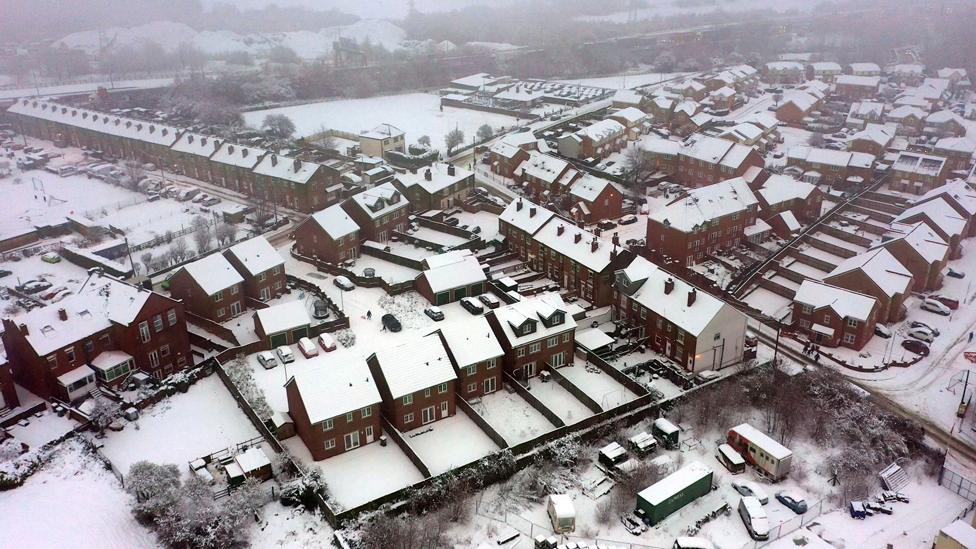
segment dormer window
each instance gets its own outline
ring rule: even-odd
[[[536,323],[533,321],[526,321],[523,325],[519,327],[518,334],[522,336],[530,335],[536,331]]]

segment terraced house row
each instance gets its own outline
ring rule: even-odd
[[[277,154],[267,150],[243,145],[165,125],[123,117],[41,99],[21,99],[9,108],[7,113],[18,132],[66,145],[99,150],[113,157],[138,160],[169,168],[199,180],[215,184],[257,199],[265,200],[304,212],[317,211],[340,200],[342,188],[339,171],[330,166]]]

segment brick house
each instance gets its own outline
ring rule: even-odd
[[[762,81],[772,84],[794,84],[802,82],[805,78],[805,67],[801,63],[793,61],[773,61],[765,64],[762,71]]]
[[[514,180],[516,168],[529,158],[529,152],[525,149],[509,142],[504,139],[500,139],[489,148],[488,155],[491,172]]]
[[[790,148],[787,154],[787,164],[803,169],[805,173],[803,179],[812,183],[825,184],[845,189],[857,187],[872,180],[875,157],[869,154],[856,152],[841,151],[803,146]]]
[[[850,74],[857,76],[881,76],[881,68],[877,63],[858,62],[849,64]]]
[[[245,296],[261,301],[267,301],[283,293],[285,289],[286,279],[284,261],[276,249],[262,236],[258,236],[230,247],[223,252],[225,256],[243,278],[243,290]]]
[[[927,113],[915,106],[902,105],[888,112],[885,118],[886,123],[892,123],[896,125],[897,131],[900,134],[912,136],[920,135],[922,130]]]
[[[820,217],[824,192],[813,185],[785,175],[773,174],[763,182],[761,187],[755,193],[760,208],[761,216],[768,221],[768,218],[785,211],[790,211],[799,220],[805,223],[812,223]]]
[[[316,257],[330,263],[336,264],[359,257],[359,226],[339,203],[313,214],[301,223],[295,231],[295,250],[302,255],[309,257]]]
[[[381,404],[382,400],[368,368],[364,362],[350,360],[331,363],[312,370],[306,370],[289,378],[285,385],[289,414],[299,435],[315,461],[326,459],[376,441],[382,434]],[[320,357],[311,361],[321,361]]]
[[[708,90],[705,84],[689,77],[688,79],[666,83],[664,87],[665,91],[669,93],[699,102],[704,99],[707,94]]]
[[[655,95],[648,100],[642,109],[650,115],[654,124],[669,124],[678,102],[673,98],[659,95]]]
[[[716,182],[743,176],[752,167],[763,168],[765,164],[761,155],[754,148],[742,145],[728,140],[710,136],[701,136],[688,145],[682,147],[678,154],[676,181],[686,186],[699,187],[710,185]]]
[[[403,231],[408,224],[407,215],[410,210],[411,204],[392,183],[388,182],[353,195],[343,203],[343,208],[360,228],[360,239],[384,243],[389,240],[393,231]]]
[[[443,305],[457,301],[465,297],[474,297],[485,292],[487,277],[477,257],[467,250],[456,250],[425,258],[422,262],[425,268],[416,278],[416,290],[433,305]]]
[[[861,130],[865,128],[870,124],[882,124],[884,117],[884,110],[885,104],[881,102],[871,101],[855,101],[851,103],[845,123],[845,126],[854,129]]]
[[[873,336],[877,317],[878,303],[874,297],[810,280],[804,280],[795,294],[793,305],[793,317],[794,327],[806,335],[811,342],[828,347],[842,346],[860,350]]]
[[[638,146],[642,149],[651,166],[656,170],[660,172],[675,174],[677,173],[679,163],[678,158],[683,146],[681,142],[667,139],[658,138],[652,135],[649,135],[642,138]]]
[[[505,239],[505,243],[509,250],[515,252],[522,261],[534,260],[538,254],[538,243],[532,238],[555,214],[551,211],[519,197],[508,205],[499,217],[499,234]]]
[[[559,154],[566,157],[576,159],[598,158],[603,159],[621,150],[626,146],[627,132],[625,126],[613,119],[606,119],[589,125],[571,134],[565,135],[559,139],[558,144]]]
[[[898,156],[891,165],[891,173],[889,187],[893,190],[921,195],[945,184],[949,171],[946,164],[946,158],[932,155],[903,151]]]
[[[406,152],[405,134],[402,130],[390,124],[380,124],[372,129],[359,134],[359,143],[362,153],[372,157],[385,158],[386,153],[392,151],[402,153]]]
[[[530,258],[532,268],[560,284],[563,289],[599,307],[609,305],[612,300],[613,271],[628,264],[634,253],[622,248],[618,251],[619,242],[610,243],[562,218],[554,217],[535,233],[533,239],[538,245],[538,254]]]
[[[798,125],[814,110],[819,106],[821,98],[806,91],[794,90],[784,94],[776,110],[776,118],[783,123]]]
[[[809,64],[807,72],[807,77],[827,82],[834,82],[838,77],[842,76],[842,67],[837,62],[814,62]]]
[[[311,321],[308,314],[308,308],[304,300],[294,300],[273,305],[257,310],[252,316],[255,333],[260,341],[264,341],[270,348],[294,344],[304,337],[309,337]]]
[[[575,220],[590,223],[595,223],[601,220],[615,219],[621,216],[623,201],[623,195],[610,181],[594,175],[587,173],[574,182],[570,190],[570,197],[572,202],[571,212]]]
[[[938,290],[943,284],[943,274],[949,259],[949,245],[925,223],[920,222],[910,225],[894,224],[892,233],[885,235],[884,240],[871,250],[883,247],[889,251],[912,275],[914,283],[912,290],[918,292]]]
[[[382,407],[385,417],[402,433],[454,415],[456,411],[455,404],[457,376],[439,334],[433,333],[395,346],[376,351],[366,359],[382,398]]]
[[[966,135],[966,128],[961,121],[963,119],[957,114],[949,110],[940,110],[932,113],[926,116],[923,126],[925,134],[949,137],[960,137]]]
[[[607,118],[615,121],[624,126],[627,140],[634,141],[638,139],[643,132],[643,125],[649,119],[648,115],[638,108],[631,107],[618,110],[609,114]]]
[[[474,173],[454,165],[435,162],[429,166],[421,169],[414,173],[396,174],[394,184],[406,197],[414,209],[421,211],[431,209],[448,209],[457,205],[464,200],[473,189],[474,185]]]
[[[226,258],[221,253],[213,253],[205,257],[185,265],[178,270],[170,279],[170,293],[173,298],[183,302],[189,312],[218,323],[226,321],[243,313],[245,309],[243,298],[243,278]]]
[[[692,119],[700,113],[702,106],[698,102],[691,100],[685,100],[676,103],[674,107],[668,122],[668,127],[672,133],[685,138],[695,132],[697,125]]]
[[[946,169],[949,175],[957,174],[961,175],[969,172],[974,155],[976,155],[976,141],[969,138],[961,137],[946,137],[939,140],[935,145],[933,151],[934,155],[940,156],[946,158]]]
[[[963,179],[954,179],[941,186],[934,189],[923,195],[914,202],[915,205],[938,199],[942,199],[952,207],[960,217],[969,220],[976,216],[976,191]],[[976,236],[976,223],[969,222],[969,230],[965,236]]]
[[[0,366],[0,410],[12,409],[18,407],[20,404],[15,385],[12,370],[9,361],[5,360]]]
[[[563,159],[533,151],[529,153],[529,158],[522,163],[515,171],[515,181],[523,185],[528,192],[530,196],[541,202],[544,197],[547,201],[549,196],[560,196],[568,192],[571,185],[581,174],[573,165]]]
[[[840,75],[836,78],[834,94],[848,101],[855,101],[867,99],[875,97],[878,92],[880,84],[880,76],[875,76]]]
[[[667,272],[639,256],[628,267],[617,271],[614,306],[614,318],[628,329],[634,330],[637,337],[646,339],[647,343],[654,351],[671,359],[685,371],[696,373],[706,370],[717,370],[742,362],[746,329],[746,317],[733,307]]]
[[[886,68],[885,72],[890,82],[901,84],[908,86],[916,86],[923,82],[925,66],[920,64],[911,64],[903,63],[893,65]]]
[[[501,388],[504,381],[502,375],[504,359],[504,352],[486,316],[469,316],[445,322],[439,333],[458,378],[457,386],[460,396],[467,400],[480,398]]]
[[[340,182],[339,173],[333,168],[324,165],[295,158],[290,158],[272,153],[264,156],[254,169],[255,178],[251,194],[270,203],[277,204],[300,211],[310,213],[337,202],[341,197],[342,186]]]
[[[893,220],[898,223],[909,224],[920,222],[925,223],[941,237],[949,246],[950,259],[957,259],[962,256],[961,241],[965,236],[971,233],[972,218],[961,216],[944,197],[940,197],[911,206]]]
[[[9,365],[17,382],[40,397],[74,401],[86,397],[97,385],[118,386],[137,370],[160,379],[193,365],[183,305],[165,296],[95,272],[71,295],[60,302],[3,320],[4,331],[2,338]]]
[[[648,217],[646,248],[652,255],[687,266],[700,262],[716,251],[739,246],[743,240],[744,229],[755,224],[758,213],[758,200],[743,178],[735,178],[694,190],[674,200],[666,206],[651,213]]]
[[[851,136],[848,141],[848,151],[869,154],[877,158],[882,158],[894,140],[895,134],[894,130],[884,125],[870,123],[866,125],[865,129]]]
[[[914,285],[914,278],[911,272],[904,266],[885,248],[877,248],[845,260],[823,279],[824,283],[875,297],[878,302],[876,320],[883,323],[898,322],[903,319],[908,312],[904,304]]]
[[[211,182],[234,191],[242,193],[249,196],[253,195],[253,188],[255,181],[254,169],[263,157],[267,154],[267,150],[224,142],[220,147],[210,158],[211,165],[210,170]]]
[[[521,300],[488,312],[486,316],[505,353],[505,372],[517,379],[526,380],[535,376],[542,371],[573,363],[576,322],[567,312],[566,305],[557,293],[548,293]]]
[[[171,149],[171,163],[180,173],[198,180],[208,182],[213,182],[214,178],[211,170],[214,164],[210,159],[217,151],[223,143],[220,139],[210,136],[185,131],[174,144]]]

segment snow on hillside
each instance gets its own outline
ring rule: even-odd
[[[226,30],[198,32],[185,24],[166,21],[159,21],[128,28],[112,28],[102,31],[86,31],[69,34],[54,44],[84,50],[91,53],[97,52],[104,43],[111,43],[112,47],[136,46],[146,42],[155,42],[168,51],[175,51],[182,43],[188,43],[208,54],[215,54],[234,51],[246,51],[253,54],[260,54],[273,47],[281,45],[291,48],[301,57],[310,59],[330,54],[333,42],[340,37],[362,43],[367,41],[381,45],[388,49],[397,49],[405,39],[406,31],[386,20],[366,19],[349,25],[323,28],[317,32],[307,31],[268,33],[240,34]]]
[[[650,7],[637,10],[634,14],[637,20],[652,19],[656,17],[664,17],[696,14],[700,15],[723,11],[728,12],[736,12],[748,10],[763,10],[781,13],[793,10],[804,11],[809,11],[818,3],[807,0],[754,0],[750,2],[741,2],[737,0],[716,0],[705,3],[696,3],[689,5],[680,0],[671,0],[671,2],[660,1],[651,3]],[[576,17],[577,20],[597,22],[624,23],[631,19],[631,14],[626,11],[620,11],[606,14]]]

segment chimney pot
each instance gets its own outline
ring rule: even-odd
[[[454,176],[455,174],[455,166],[452,164],[448,164],[447,171],[448,175],[450,176]]]
[[[521,199],[521,197],[516,203],[516,211],[521,211],[522,207],[523,207],[523,203]]]
[[[25,336],[29,336],[29,330],[26,324],[20,324],[19,327],[20,332]]]
[[[557,236],[561,236],[565,231],[565,227],[561,224],[557,227]]]
[[[533,218],[536,213],[536,208],[535,206],[531,206],[529,210],[529,215],[530,219],[532,216]]]
[[[595,236],[591,242],[591,253],[595,253],[598,248],[599,244],[597,239]]]
[[[574,243],[578,243],[580,242],[582,238],[582,234],[580,233],[576,233],[574,237]]]
[[[276,166],[277,162],[277,156],[273,154],[272,153],[271,160],[270,159],[271,163],[272,166]]]
[[[431,169],[427,168],[424,173],[424,176],[425,180],[430,181],[432,180],[432,174]]]
[[[293,165],[295,173],[296,172],[297,172],[301,169],[302,163],[300,159],[295,159]]]
[[[585,224],[584,225],[584,221],[581,219],[580,218],[577,222],[577,226],[581,229],[583,229]]]
[[[687,301],[687,305],[690,307],[691,306],[695,303],[697,295],[697,290],[693,287],[688,293]]]
[[[59,308],[57,312],[58,314],[58,318],[62,321],[67,321],[68,317],[66,310],[63,308]]]
[[[674,286],[674,282],[673,278],[668,277],[670,278],[666,279],[665,284],[664,293],[667,295],[671,293],[672,290],[673,292]]]

